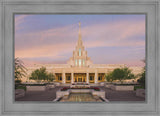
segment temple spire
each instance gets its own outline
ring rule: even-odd
[[[81,45],[82,44],[82,40],[81,37],[82,39],[81,34],[81,22],[79,22],[79,34],[78,41],[78,45]]]
[[[81,34],[81,22],[79,22],[79,37]]]

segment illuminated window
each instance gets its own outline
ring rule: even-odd
[[[60,76],[59,75],[58,80],[62,80],[62,77]]]
[[[98,80],[102,80],[102,76],[100,76],[99,75]]]
[[[75,61],[75,65],[77,66],[77,58]]]
[[[85,66],[85,60],[83,58],[83,66]]]
[[[81,59],[79,59],[79,66],[81,66]]]
[[[62,79],[62,75],[61,74],[57,74],[57,77],[60,82]]]
[[[94,80],[94,76],[90,76],[90,80]]]
[[[81,48],[79,48],[79,56],[81,56]]]
[[[70,76],[66,76],[66,80],[71,80],[71,77]]]

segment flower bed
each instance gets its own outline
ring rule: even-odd
[[[67,91],[69,89],[94,89],[96,91],[100,91],[100,88],[96,87],[82,87],[76,86],[78,87],[70,87],[72,88],[68,87],[64,87],[60,90],[63,91]]]
[[[60,90],[62,91],[66,91],[71,88],[68,87],[64,87]]]
[[[90,89],[90,87],[80,86],[74,86],[76,87],[71,87],[71,89]]]
[[[96,87],[94,87],[92,88],[96,91],[100,91],[100,88]]]
[[[74,83],[71,85],[90,85],[87,83],[82,83],[84,82],[80,83]]]

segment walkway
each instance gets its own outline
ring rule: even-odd
[[[106,99],[108,99],[110,101],[145,101],[145,98],[139,97],[137,97],[135,91],[115,91],[108,88],[100,87],[100,88],[106,92]]]
[[[26,92],[26,95],[24,97],[16,99],[16,101],[53,101],[56,97],[56,91],[60,89],[61,88],[63,87],[58,87],[44,91],[30,91]]]
[[[145,100],[145,99],[141,97],[137,97],[135,94],[135,91],[114,91],[110,89],[103,87],[99,87],[106,92],[106,100],[107,98],[110,102],[113,101],[140,101],[144,102]],[[56,91],[60,89],[61,88],[63,87],[57,87],[49,90],[43,91],[26,92],[26,95],[24,97],[16,99],[16,101],[53,101],[56,97]]]

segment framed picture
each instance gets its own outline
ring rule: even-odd
[[[101,1],[76,1],[38,0],[34,1],[28,0],[3,0],[1,3],[1,29],[0,33],[1,37],[1,62],[2,66],[1,75],[1,83],[2,87],[1,98],[2,107],[1,109],[2,115],[78,115],[152,115],[159,116],[159,68],[159,47],[158,35],[159,23],[159,1],[135,1],[131,0],[125,1],[111,1],[107,0]]]

